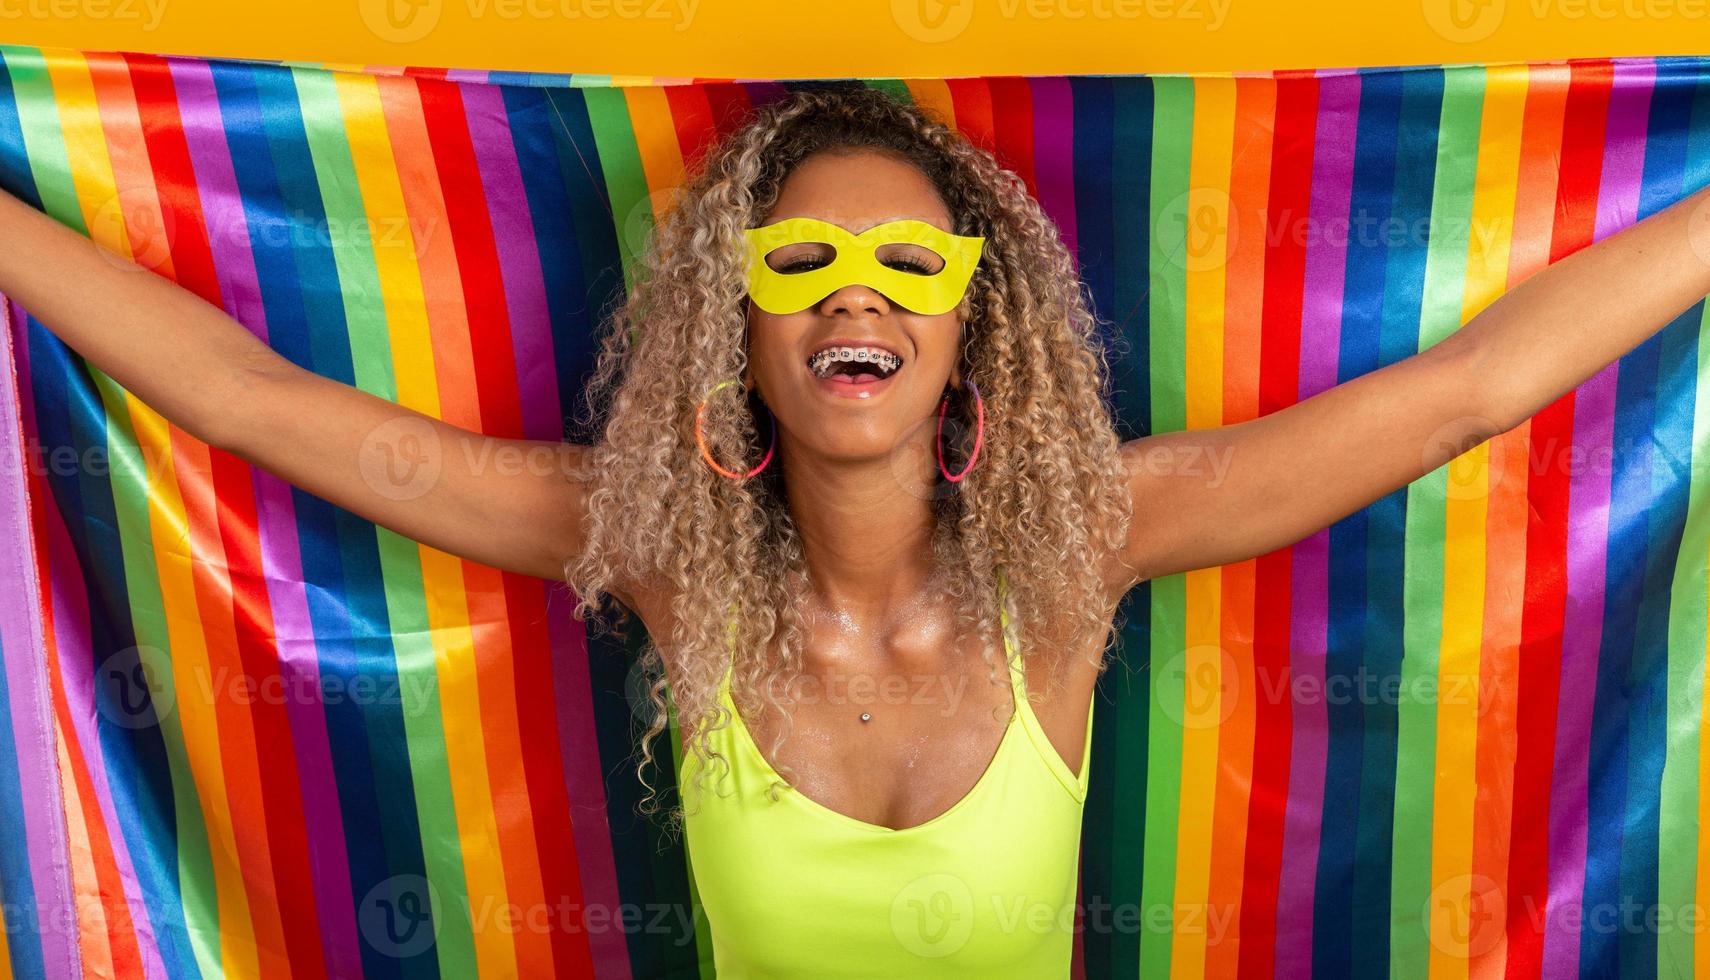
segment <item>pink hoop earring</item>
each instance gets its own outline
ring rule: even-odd
[[[735,379],[721,382],[713,387],[701,401],[697,408],[695,428],[697,442],[701,455],[710,468],[720,475],[733,480],[747,479],[757,475],[764,470],[772,458],[777,444],[776,419],[772,421],[771,443],[764,457],[758,465],[746,473],[741,473],[725,468],[714,459],[706,440],[704,432],[704,421],[708,402],[712,396],[725,387],[737,384]]]
[[[983,401],[974,382],[970,379],[964,384],[973,394],[976,405],[977,426],[974,444],[967,461],[960,473],[952,475],[945,466],[942,444],[942,430],[950,395],[946,393],[940,405],[935,448],[939,469],[947,481],[954,483],[960,482],[972,469],[978,457],[983,441],[984,420]]]

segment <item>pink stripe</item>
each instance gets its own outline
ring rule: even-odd
[[[177,59],[169,62],[185,123],[184,132],[198,179],[197,191],[206,224],[225,311],[266,341],[266,315],[248,231],[248,222],[231,159],[209,62]],[[307,842],[326,967],[332,976],[360,975],[361,965],[344,832],[322,705],[297,696],[285,699],[298,768]],[[258,467],[253,472],[258,537],[273,619],[281,680],[288,691],[322,690],[314,628],[308,611],[291,487]]]
[[[48,980],[67,980],[81,972],[77,930],[63,915],[73,904],[50,688],[46,668],[46,646],[36,554],[31,542],[28,503],[29,458],[24,451],[24,422],[20,383],[28,374],[13,369],[13,323],[16,319],[18,348],[26,347],[27,337],[21,311],[14,317],[11,301],[0,295],[0,423],[0,528],[10,529],[0,551],[7,556],[0,595],[0,631],[7,643],[0,655],[8,689],[7,715],[17,762],[23,810],[23,830],[40,934],[40,952]],[[32,941],[17,922],[3,923],[18,944]]]
[[[1589,752],[1605,597],[1605,572],[1611,473],[1603,460],[1610,459],[1619,362],[1606,366],[1579,388],[1574,407],[1574,445],[1585,453],[1570,475],[1567,556],[1567,592],[1549,832],[1549,891],[1544,941],[1543,978],[1579,976],[1580,924],[1587,845]],[[1646,59],[1616,59],[1608,115],[1606,144],[1593,239],[1598,240],[1634,222],[1637,212],[1655,64]]]
[[[536,235],[501,88],[484,85],[463,88],[464,105],[492,226],[511,327],[524,437],[557,440],[564,437],[553,352],[550,321]]]
[[[1306,976],[1311,974],[1314,901],[1327,754],[1328,713],[1324,695],[1328,606],[1328,528],[1293,546],[1290,655],[1291,675],[1306,681],[1305,695],[1294,701],[1291,757],[1276,919],[1276,976]],[[1334,386],[1337,381],[1347,234],[1340,222],[1349,216],[1360,89],[1359,75],[1321,76],[1302,307],[1300,399]]]
[[[1058,226],[1063,241],[1072,254],[1078,254],[1074,168],[1073,91],[1070,79],[1063,77],[1029,79],[1033,103],[1035,179],[1039,203]]]

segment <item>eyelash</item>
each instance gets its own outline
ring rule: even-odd
[[[827,264],[815,258],[801,258],[786,264],[777,271],[787,274],[809,271]],[[905,266],[907,271],[923,275],[930,275],[934,272],[918,260],[904,257],[899,257],[886,262],[889,264]]]

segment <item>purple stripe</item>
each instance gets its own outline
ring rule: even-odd
[[[538,245],[501,88],[483,85],[463,88],[464,105],[491,222],[511,327],[524,437],[557,440],[564,438],[551,336],[551,326]]]
[[[48,980],[67,980],[81,973],[77,930],[67,916],[73,909],[69,856],[54,735],[55,729],[47,674],[46,645],[40,605],[41,590],[31,538],[27,499],[28,462],[22,441],[22,404],[13,362],[12,304],[0,296],[0,450],[0,528],[13,528],[0,547],[0,554],[9,554],[0,573],[0,631],[9,641],[1,654],[9,695],[7,710],[18,766],[23,808],[23,833],[35,897],[42,961]],[[14,923],[0,923],[8,928],[13,942],[28,942],[32,939]],[[25,346],[21,310],[18,321],[19,348]]]
[[[1611,474],[1605,465],[1578,464],[1570,475],[1567,554],[1567,591],[1549,827],[1549,888],[1541,974],[1547,979],[1579,976],[1580,932],[1587,842],[1589,754],[1605,596],[1605,571]],[[1632,223],[1636,217],[1645,148],[1648,108],[1655,67],[1645,59],[1616,59],[1608,115],[1606,144],[1593,239],[1598,240]],[[1573,445],[1587,461],[1606,460],[1611,449],[1619,362],[1607,366],[1579,387],[1575,401]]]
[[[171,66],[202,207],[224,309],[265,341],[266,317],[249,234],[248,220],[234,170],[208,61],[174,61]],[[306,838],[326,968],[333,976],[360,975],[361,964],[344,833],[324,713],[319,705],[296,697],[285,699],[298,769]],[[257,467],[253,474],[258,540],[270,602],[281,680],[289,691],[322,690],[314,628],[309,615],[291,490],[286,483]]]
[[[621,905],[595,721],[588,664],[589,653],[583,624],[569,615],[576,601],[575,594],[548,582],[547,620],[551,645],[560,756],[569,802],[569,813],[585,908],[619,909]],[[588,930],[587,935],[595,977],[629,980],[631,974],[627,942],[621,930]],[[668,730],[665,737],[676,737]]]
[[[1304,399],[1336,385],[1347,234],[1335,231],[1350,212],[1360,76],[1344,74],[1320,79],[1302,309],[1299,397]],[[1327,753],[1328,713],[1324,697],[1316,696],[1294,700],[1291,756],[1276,918],[1276,975],[1305,976],[1311,974],[1314,900]],[[1309,679],[1307,690],[1324,692],[1328,607],[1328,528],[1296,544],[1292,552],[1290,675]]]
[[[1074,168],[1073,92],[1070,79],[1062,77],[1029,79],[1033,104],[1035,176],[1037,199],[1059,228],[1062,239],[1072,254],[1078,254]]]

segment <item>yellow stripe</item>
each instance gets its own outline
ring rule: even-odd
[[[1449,463],[1445,507],[1443,626],[1439,658],[1436,771],[1449,776],[1436,779],[1433,808],[1430,977],[1463,980],[1469,975],[1469,926],[1480,911],[1470,907],[1474,890],[1472,869],[1478,781],[1467,777],[1476,771],[1482,641],[1486,583],[1486,524],[1490,493],[1490,444],[1486,442]],[[1487,72],[1469,237],[1461,322],[1467,322],[1506,288],[1519,168],[1527,78],[1525,70],[1494,68]]]
[[[1185,575],[1186,616],[1185,623],[1183,732],[1174,920],[1191,926],[1174,930],[1170,963],[1172,977],[1197,978],[1204,975],[1207,938],[1205,911],[1210,887],[1213,812],[1215,808],[1225,652],[1221,649],[1221,568],[1193,570]],[[1223,419],[1224,298],[1229,250],[1228,229],[1237,84],[1231,78],[1200,78],[1194,80],[1194,105],[1185,254],[1186,350],[1185,407],[1187,429],[1216,427]]]
[[[453,797],[472,915],[506,906],[509,897],[500,860],[500,844],[485,755],[477,680],[475,647],[465,592],[448,586],[463,579],[461,559],[425,547],[421,550],[424,579],[445,585],[425,590],[429,622],[435,643],[435,655]],[[473,929],[476,957],[481,976],[515,975],[515,949],[508,936],[489,921],[487,928]]]
[[[436,418],[440,417],[440,402],[416,246],[417,230],[410,222],[390,138],[385,128],[377,78],[363,75],[340,75],[333,81],[346,122],[346,134],[368,226],[384,310],[399,404]]]

